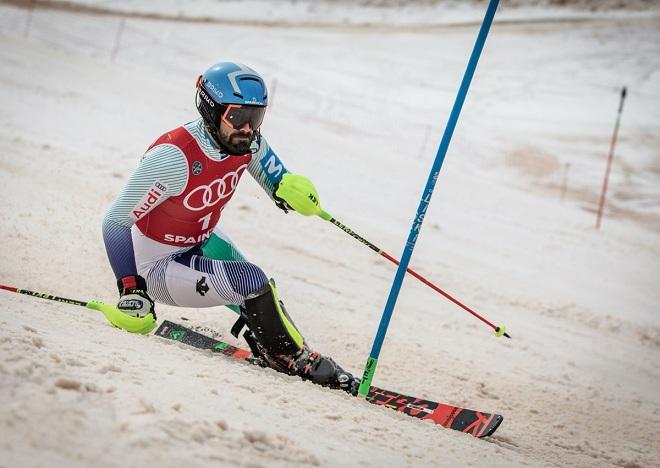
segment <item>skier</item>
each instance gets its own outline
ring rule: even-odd
[[[175,306],[200,308],[227,305],[240,315],[232,331],[236,337],[245,326],[244,337],[261,363],[282,372],[298,376],[322,385],[356,394],[359,381],[329,358],[310,349],[279,299],[276,286],[259,267],[245,259],[237,247],[217,225],[222,211],[230,200],[244,171],[249,172],[279,208],[287,211],[292,209],[304,215],[315,214],[319,208],[318,195],[312,183],[306,177],[288,172],[259,130],[268,102],[266,86],[260,75],[249,67],[238,63],[222,62],[211,67],[197,79],[196,106],[202,117],[162,135],[150,146],[124,188],[106,213],[103,223],[103,236],[108,257],[116,277],[120,296],[117,308],[135,317],[155,316],[154,301]]]

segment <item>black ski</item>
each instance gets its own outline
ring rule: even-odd
[[[501,415],[481,412],[424,399],[410,396],[372,386],[365,400],[373,404],[386,407],[418,419],[429,420],[444,427],[467,433],[476,437],[484,437],[492,435],[504,419]],[[166,320],[160,325],[155,334],[159,336],[186,344],[196,348],[210,350],[240,360],[250,362],[252,357],[251,352],[205,335],[186,327]]]

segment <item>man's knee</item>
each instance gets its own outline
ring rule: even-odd
[[[261,268],[254,264],[249,262],[235,262],[230,261],[222,263],[226,272],[232,287],[235,292],[245,297],[258,290],[262,289],[268,285],[268,278]]]

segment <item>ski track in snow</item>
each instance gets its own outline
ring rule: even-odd
[[[476,440],[268,370],[259,369],[153,337],[136,336],[113,329],[91,310],[0,292],[0,467],[35,466],[460,466],[660,466],[660,289],[660,113],[660,21],[654,9],[648,14],[601,14],[602,21],[494,24],[449,151],[411,266],[497,324],[505,323],[514,340],[494,339],[485,326],[410,277],[405,282],[379,363],[375,385],[504,415],[504,422],[492,439]],[[318,187],[326,211],[395,257],[399,253],[477,30],[471,26],[385,33],[377,28],[322,29],[172,22],[128,17],[115,60],[111,60],[120,18],[67,11],[28,10],[0,4],[0,112],[1,283],[73,298],[112,300],[117,294],[101,241],[100,218],[145,149],[160,133],[195,118],[193,87],[196,74],[221,58],[245,61],[260,71],[275,91],[263,131],[290,169],[308,175]],[[221,221],[244,252],[276,280],[288,308],[310,343],[356,373],[362,370],[395,271],[392,265],[329,224],[276,210],[255,183],[246,177]],[[601,232],[594,231],[595,212],[620,86],[629,86]],[[180,321],[229,340],[233,314],[223,309],[193,310],[158,306],[159,318]],[[570,163],[565,200],[559,200],[565,164]],[[546,9],[547,18],[560,17],[559,10]]]

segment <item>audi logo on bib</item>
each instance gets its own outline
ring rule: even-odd
[[[235,171],[229,172],[222,177],[213,181],[208,185],[203,185],[194,189],[184,198],[183,203],[186,208],[193,211],[200,211],[215,205],[222,200],[230,197],[235,190],[239,180],[241,172],[248,166],[244,164]]]

